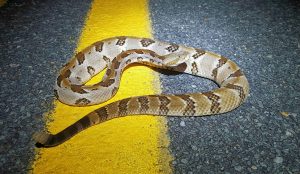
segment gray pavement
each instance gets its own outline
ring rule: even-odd
[[[170,148],[175,158],[173,164],[175,173],[300,173],[300,95],[299,90],[300,74],[300,26],[300,3],[292,0],[257,1],[216,1],[188,0],[182,1],[172,0],[150,0],[151,16],[155,35],[157,39],[203,48],[226,56],[238,63],[248,77],[251,88],[251,92],[247,102],[233,112],[216,116],[197,118],[169,118],[169,131],[171,142]],[[65,62],[73,53],[87,12],[91,1],[35,1],[10,0],[5,6],[0,8],[0,80],[1,84],[0,99],[0,173],[25,173],[30,170],[29,163],[33,156],[34,143],[30,140],[32,133],[43,128],[42,114],[50,110],[53,99],[53,85],[56,73]],[[215,84],[210,81],[188,75],[176,75],[164,71],[161,76],[164,93],[177,93],[205,91],[215,88]],[[279,113],[283,111],[287,112],[284,116]]]
[[[196,173],[300,173],[300,73],[300,1],[270,1],[254,0],[250,1],[200,0],[151,0],[150,4],[152,23],[156,38],[172,42],[198,47],[221,54],[237,62],[247,75],[251,87],[250,96],[245,104],[232,112],[216,116],[197,118],[169,118],[169,131],[171,142],[171,150],[175,158],[173,162],[174,168],[174,173],[185,173],[189,174]],[[215,83],[188,75],[161,75],[164,93],[179,93],[205,91],[215,88]],[[289,112],[282,116],[281,111]]]
[[[0,83],[1,87],[0,96],[0,164],[0,173],[6,174],[17,173],[25,173],[31,170],[29,163],[34,156],[34,143],[31,139],[33,132],[44,128],[44,123],[42,115],[51,109],[51,105],[53,100],[53,83],[55,80],[55,75],[60,68],[73,53],[76,46],[77,40],[82,28],[85,16],[90,6],[90,1],[83,2],[74,0],[62,1],[35,1],[9,0],[7,4],[0,8]]]

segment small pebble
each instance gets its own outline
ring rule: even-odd
[[[250,167],[252,168],[250,169],[257,170],[257,166],[254,165]]]
[[[185,164],[189,163],[188,162],[188,160],[186,159],[182,159],[181,162]]]
[[[197,147],[197,146],[192,145],[192,149],[195,150],[199,149]]]
[[[276,157],[273,161],[278,164],[279,164],[283,162],[283,158],[281,157]]]
[[[286,131],[286,136],[292,136],[292,133],[290,131]]]
[[[180,124],[181,127],[185,127],[186,125],[184,121],[181,121]]]
[[[242,171],[242,167],[240,166],[235,166],[235,168],[234,166],[235,170],[241,172]]]
[[[8,65],[12,68],[15,68],[20,66],[20,64],[16,64],[12,63]]]

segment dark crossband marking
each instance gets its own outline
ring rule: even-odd
[[[102,52],[103,50],[103,46],[105,44],[101,41],[99,42],[94,43],[95,47],[95,50],[98,52]]]
[[[126,37],[118,37],[117,40],[118,38],[116,45],[123,46],[124,45],[126,41]]]
[[[220,102],[219,104],[220,97],[217,95],[211,92],[207,92],[202,94],[205,95],[211,102],[211,107],[210,109],[212,113],[219,113],[220,109],[221,109],[220,106]]]
[[[75,56],[77,60],[79,65],[80,65],[84,62],[85,58],[85,57],[84,53],[80,52],[75,55],[77,56]]]
[[[198,71],[199,73],[198,68],[196,62],[193,62],[192,65],[192,67],[191,71],[193,75],[197,75]]]
[[[218,61],[218,63],[215,69],[213,69],[212,73],[212,77],[214,78],[215,81],[217,79],[218,69],[225,64],[226,64],[226,63],[228,59],[227,59],[223,57],[221,57]]]
[[[143,47],[147,47],[152,44],[156,42],[155,41],[151,39],[145,38],[140,41]]]
[[[170,52],[174,52],[178,50],[179,48],[179,46],[175,44],[171,44],[170,46],[165,49]]]
[[[188,65],[184,62],[185,63],[182,63],[171,69],[175,70],[173,71],[184,72],[186,70],[187,66]]]
[[[136,53],[139,54],[145,54],[146,51],[141,49],[136,49],[132,51]]]
[[[82,85],[71,85],[70,87],[72,91],[80,94],[89,93],[83,89],[82,90]]]
[[[137,99],[140,105],[140,112],[142,113],[146,113],[148,111],[149,107],[149,99],[147,97],[143,96],[142,97],[138,97]]]
[[[131,54],[132,53],[128,51],[124,51],[126,52],[122,52],[117,58],[119,62],[120,60],[125,58]]]
[[[70,77],[71,73],[71,72],[69,69],[67,70],[62,73],[60,73],[62,74],[58,76],[57,80],[57,84],[60,88],[61,86],[61,82],[65,79]]]
[[[109,77],[110,77],[110,76],[112,72],[112,70],[108,68],[107,68],[106,72],[106,76]]]
[[[244,76],[243,72],[239,69],[240,70],[238,70],[231,74],[225,79],[221,82],[221,84],[227,80],[233,77],[237,77]]]
[[[118,69],[120,65],[120,62],[116,59],[118,58],[114,58],[112,61],[112,66],[114,69]]]
[[[245,97],[246,97],[244,91],[243,87],[236,85],[232,84],[228,84],[224,87],[231,89],[237,90],[239,94],[239,96],[241,99],[240,103],[241,102],[244,101]]]
[[[171,101],[168,97],[164,96],[157,96],[160,102],[159,115],[167,115],[169,111],[168,105]]]
[[[240,69],[231,74],[228,78],[235,77],[243,76],[244,75],[242,71]]]
[[[100,82],[99,85],[104,87],[108,87],[112,85],[113,83],[114,85],[115,79],[108,79],[108,80]]]
[[[128,99],[124,99],[120,101],[119,102],[118,107],[119,115],[123,116],[129,114],[127,113],[128,111],[127,106],[128,108],[128,103],[130,100],[130,98],[126,98]]]
[[[107,120],[109,115],[107,111],[107,108],[106,107],[102,107],[94,111],[99,117],[99,121],[102,122],[106,121]]]
[[[81,98],[81,99],[76,100],[75,104],[78,105],[82,106],[87,105],[91,102],[91,101],[85,98]]]
[[[193,116],[195,114],[196,110],[195,111],[196,106],[195,105],[195,101],[192,100],[189,95],[178,95],[178,97],[179,97],[185,101],[186,105],[185,110],[184,108],[183,115],[186,116]]]
[[[196,53],[193,55],[191,56],[195,59],[196,59],[205,54],[205,51],[200,49],[195,49]]]
[[[87,66],[87,70],[91,77],[92,76],[95,74],[95,69],[91,66]]]

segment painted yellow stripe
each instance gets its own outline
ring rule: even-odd
[[[38,149],[36,158],[32,165],[33,173],[120,173],[172,173],[169,164],[171,157],[167,149],[168,145],[168,139],[166,135],[165,121],[163,118],[147,116],[134,116],[115,119],[88,129],[77,135],[62,145],[53,148],[43,149]],[[148,13],[147,0],[129,0],[123,3],[118,0],[95,0],[89,13],[78,46],[77,51],[82,49],[92,43],[101,39],[118,35],[128,35],[146,37],[151,37],[151,31]],[[136,66],[127,69],[122,77],[120,88],[116,96],[108,102],[110,102],[131,96],[160,93],[158,75],[148,68],[143,66]],[[103,106],[104,104],[88,107],[71,107],[55,101],[56,109],[47,116],[54,121],[46,123],[48,130],[52,133],[56,133],[98,107]],[[91,83],[95,83],[101,75],[91,80]]]

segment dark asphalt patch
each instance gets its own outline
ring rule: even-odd
[[[300,56],[300,30],[299,26],[300,20],[300,4],[296,1],[262,1],[258,0],[250,1],[216,1],[188,0],[184,1],[176,0],[151,0],[150,5],[152,22],[155,37],[161,40],[198,47],[221,54],[235,61],[244,71],[250,83],[250,96],[244,105],[229,113],[216,116],[197,118],[169,118],[169,130],[171,141],[171,150],[175,158],[173,163],[175,173],[300,173],[300,145],[299,141],[300,135]],[[179,75],[175,76],[161,75],[164,93],[179,93],[205,91],[215,88],[215,83],[188,75]]]
[[[44,128],[43,114],[50,110],[52,106],[53,96],[53,87],[56,75],[61,66],[72,56],[88,10],[90,6],[90,1],[36,1],[9,0],[4,6],[0,8],[0,50],[1,54],[0,63],[1,88],[0,95],[1,99],[0,104],[0,152],[1,156],[0,163],[0,173],[26,173],[30,168],[30,160],[34,155],[34,143],[31,139],[33,132]]]

